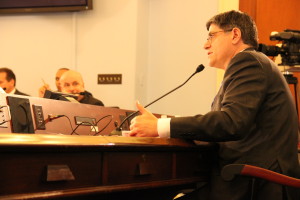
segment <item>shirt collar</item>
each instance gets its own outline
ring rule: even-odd
[[[16,88],[15,88],[10,92],[7,94],[15,94],[16,90]]]

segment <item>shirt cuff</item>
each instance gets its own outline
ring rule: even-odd
[[[171,118],[159,118],[157,124],[157,128],[158,134],[160,138],[170,138],[170,124]]]

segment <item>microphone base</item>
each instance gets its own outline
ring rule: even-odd
[[[110,136],[122,136],[122,130],[118,130],[117,129],[113,130],[110,134]]]

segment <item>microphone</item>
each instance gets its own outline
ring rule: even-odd
[[[205,67],[201,64],[196,68],[196,71],[183,83],[177,87],[160,97],[143,107],[146,108],[154,103],[168,95],[178,89],[184,85],[196,74],[204,70]],[[124,123],[131,117],[135,115],[140,111],[138,110],[129,115],[125,118],[123,120],[119,126],[114,130],[112,131],[110,135],[122,135],[122,128],[121,128]]]

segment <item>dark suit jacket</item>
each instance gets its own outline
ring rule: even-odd
[[[89,104],[93,105],[104,106],[103,102],[93,97],[91,93],[87,91],[84,92],[84,97],[81,101],[80,99],[80,103]]]
[[[220,171],[223,166],[232,163],[240,163],[256,165],[266,168],[270,168],[274,166],[285,174],[290,176],[299,177],[299,165],[297,157],[298,125],[296,109],[292,97],[285,79],[274,63],[264,55],[251,49],[248,49],[237,54],[231,61],[224,75],[224,79],[221,87],[212,104],[212,111],[204,115],[199,115],[192,117],[187,117],[175,118],[171,120],[171,137],[176,138],[186,138],[198,140],[216,142],[219,148],[218,155],[217,171]],[[231,199],[230,194],[226,197],[226,187],[223,191],[219,186],[220,199]],[[290,199],[300,199],[295,193],[289,191]],[[213,185],[216,179],[214,178],[212,184]]]
[[[28,94],[21,92],[20,91],[16,89],[15,93],[14,94],[19,95],[30,96]]]

